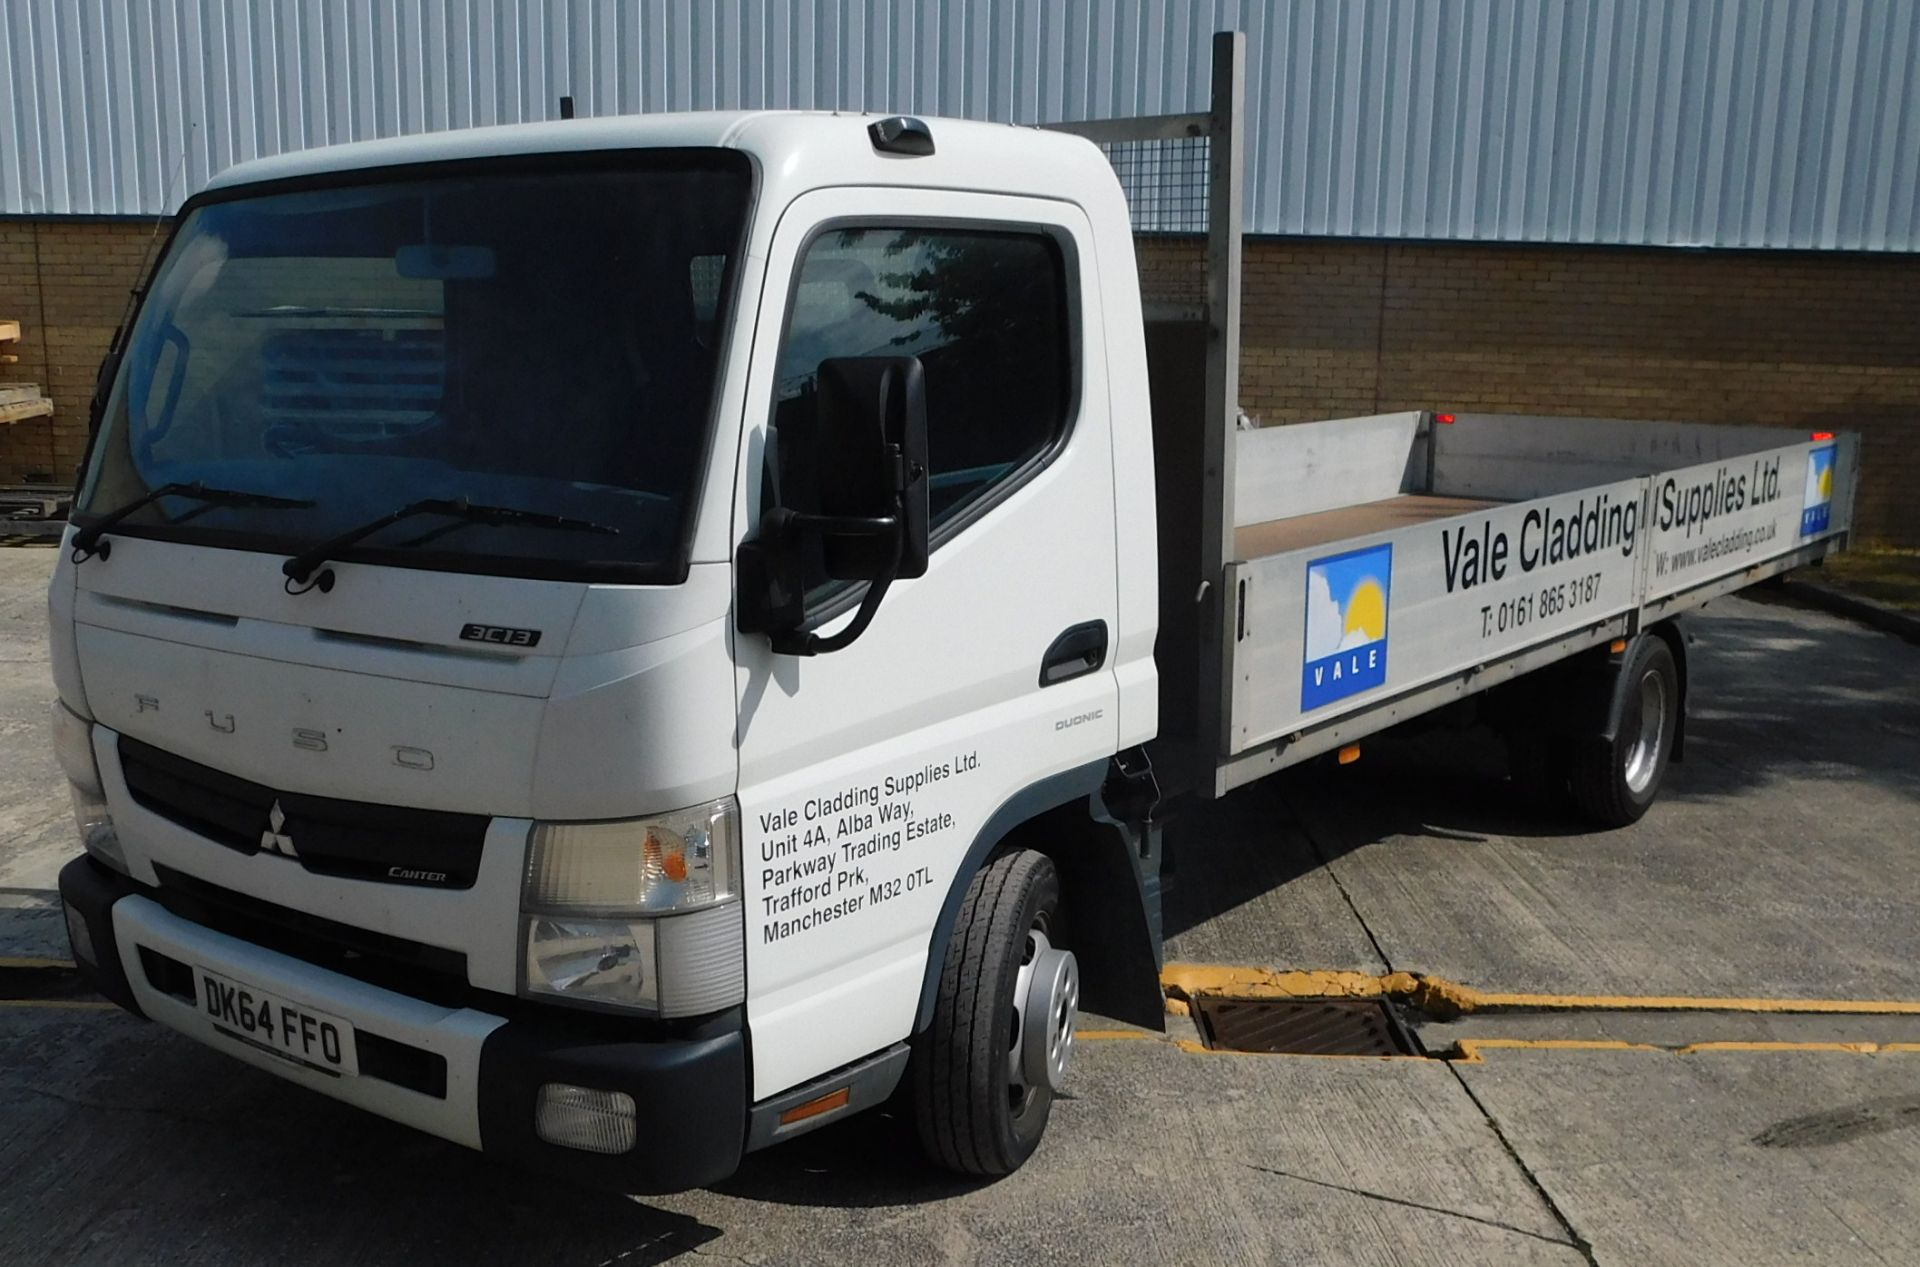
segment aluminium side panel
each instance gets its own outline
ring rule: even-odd
[[[1232,572],[1241,604],[1235,631],[1233,701],[1228,754],[1240,753],[1631,612],[1638,606],[1639,553],[1644,549],[1648,480],[1644,476],[1247,561]]]
[[[1645,595],[1649,601],[1681,593],[1817,542],[1839,540],[1850,528],[1854,481],[1858,465],[1858,436],[1848,432],[1833,438],[1793,444],[1661,473],[1653,479],[1649,520],[1649,564]]]
[[[1427,475],[1426,415],[1417,411],[1239,430],[1234,436],[1235,455],[1233,513],[1235,528],[1346,507],[1425,490]]]
[[[1432,494],[1516,501],[1569,491],[1612,480],[1727,460],[1805,440],[1807,433],[1799,428],[1674,421],[1538,415],[1459,413],[1452,424],[1433,428]]]

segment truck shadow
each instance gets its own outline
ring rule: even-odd
[[[1541,804],[1511,782],[1503,742],[1485,726],[1391,732],[1362,742],[1363,759],[1349,767],[1318,759],[1179,814],[1167,828],[1172,864],[1165,895],[1165,933],[1172,938],[1302,878],[1367,845],[1391,839],[1472,846],[1494,838],[1589,847],[1600,830],[1569,811]],[[1846,621],[1792,606],[1733,602],[1717,605],[1712,616],[1692,621],[1691,688],[1685,760],[1671,768],[1660,798],[1667,804],[1712,806],[1788,781],[1864,785],[1902,798],[1920,801],[1920,649]]]
[[[993,1181],[963,1177],[934,1167],[921,1154],[909,1113],[890,1105],[837,1122],[810,1134],[748,1156],[736,1174],[714,1187],[713,1191],[738,1198],[789,1205],[847,1209],[920,1204],[964,1195],[989,1185]]]
[[[1382,737],[1366,742],[1361,762],[1343,767],[1328,759],[1316,760],[1238,790],[1217,801],[1189,806],[1167,827],[1172,863],[1164,898],[1164,933],[1170,939],[1317,871],[1356,849],[1391,836],[1417,836],[1474,845],[1495,837],[1554,839],[1580,835],[1588,829],[1570,816],[1542,808],[1509,782],[1503,745],[1490,731],[1478,727]]]
[[[737,1200],[844,1209],[913,1205],[965,1194],[982,1185],[938,1171],[920,1159],[909,1119],[883,1108],[748,1157],[737,1174],[708,1192],[661,1198],[586,1191],[499,1163],[244,1067],[161,1027],[113,1011],[15,1008],[0,1014],[0,1119],[10,1143],[0,1160],[0,1222],[23,1261],[174,1259],[191,1244],[224,1261],[403,1261],[418,1265],[523,1262],[654,1264],[700,1254],[727,1231],[696,1215]]]
[[[228,1262],[369,1261],[459,1265],[496,1262],[661,1263],[694,1253],[724,1233],[692,1217],[621,1196],[583,1191],[515,1170],[243,1067],[162,1028],[112,1011],[9,1009],[0,1022],[0,1114],[10,1145],[0,1163],[0,1226],[8,1227],[9,1261],[176,1261],[206,1257]]]

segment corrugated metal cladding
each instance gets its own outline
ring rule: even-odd
[[[1253,232],[1417,238],[1920,250],[1920,5],[1913,0],[1274,0],[1268,4],[1166,0],[608,0],[3,0],[0,16],[0,210],[15,213],[149,213],[171,207],[218,169],[252,156],[358,138],[555,116],[558,96],[571,92],[583,114],[767,106],[897,110],[1025,122],[1199,109],[1207,101],[1209,33],[1232,27],[1248,32],[1251,174],[1247,226]]]

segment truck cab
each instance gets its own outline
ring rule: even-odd
[[[1082,986],[1102,989],[1108,961],[1152,964],[1150,901],[1070,927],[1075,894],[1152,888],[1151,778],[1138,751],[1157,726],[1153,457],[1141,313],[1126,200],[1099,149],[1075,137],[982,124],[831,115],[746,114],[579,120],[338,146],[233,167],[185,205],[102,385],[96,430],[52,592],[56,740],[86,851],[61,875],[75,957],[112,1000],[259,1068],[454,1142],[626,1192],[677,1189],[724,1177],[746,1152],[903,1094],[934,1157],[965,1172],[1006,1173],[1032,1152],[1067,1064]]]

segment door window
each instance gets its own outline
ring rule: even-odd
[[[773,424],[780,485],[776,501],[802,511],[805,490],[832,476],[832,455],[815,452],[808,441],[819,365],[833,357],[914,355],[924,367],[928,422],[930,521],[938,542],[941,527],[1006,490],[1040,466],[1066,429],[1073,390],[1065,259],[1058,242],[1045,233],[904,226],[830,228],[812,241],[802,262],[778,362]]]

